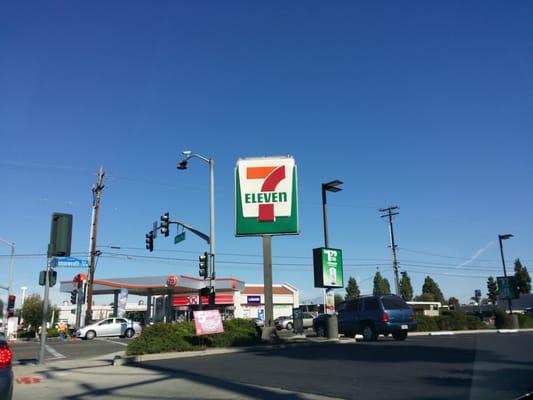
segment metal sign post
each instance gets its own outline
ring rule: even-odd
[[[44,356],[46,343],[47,333],[47,318],[48,308],[49,292],[50,274],[51,268],[50,263],[50,259],[48,259],[46,272],[45,277],[44,295],[43,302],[43,314],[42,318],[40,338],[39,358],[39,362],[41,365],[44,361]]]
[[[262,236],[263,246],[264,300],[265,310],[265,320],[261,338],[266,341],[276,340],[276,330],[274,326],[272,275],[272,256],[271,241],[272,235],[278,235],[299,234],[298,210],[297,171],[294,159],[289,156],[284,157],[267,157],[239,159],[235,169],[235,236]]]
[[[272,278],[272,258],[271,239],[271,235],[263,235],[263,252],[264,286],[265,321],[264,324],[264,328],[262,332],[262,339],[268,341],[272,340],[272,335],[275,334],[275,328],[273,322],[273,301]]]

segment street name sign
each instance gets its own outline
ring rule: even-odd
[[[174,244],[180,243],[181,241],[185,240],[186,236],[185,235],[185,231],[184,231],[179,234],[175,236],[174,240]]]
[[[89,263],[87,259],[81,259],[70,257],[53,257],[50,264],[51,268],[89,268]]]

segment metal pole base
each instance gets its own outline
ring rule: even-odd
[[[328,339],[332,340],[330,339],[338,340],[338,327],[337,316],[335,315],[328,315],[327,322],[327,327]]]
[[[264,326],[262,330],[262,334],[261,336],[263,341],[271,343],[278,342],[279,338],[275,327]]]

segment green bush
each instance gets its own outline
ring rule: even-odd
[[[453,330],[464,330],[485,329],[486,327],[478,317],[467,315],[461,311],[445,311],[442,315],[433,317],[420,315],[416,317],[417,325],[417,331],[430,331]]]
[[[417,315],[416,317],[417,325],[417,331],[435,331],[439,330],[438,324],[437,321],[439,317],[434,317],[421,315]]]
[[[497,329],[501,329],[512,328],[513,326],[512,320],[510,316],[503,310],[498,308],[495,312],[495,326]]]
[[[518,316],[519,328],[525,329],[529,328],[533,328],[533,317],[526,315],[520,314],[516,315]]]
[[[140,336],[133,339],[128,345],[126,351],[127,355],[136,355],[175,351],[185,351],[194,350],[194,346],[186,339],[189,335],[189,321],[176,324],[157,323],[151,326],[144,328]]]
[[[223,322],[224,326],[224,333],[204,336],[196,336],[195,331],[194,322],[189,321],[171,324],[157,323],[144,329],[141,335],[133,339],[128,345],[126,352],[129,355],[136,355],[176,351],[183,351],[200,350],[206,347],[220,347],[241,346],[257,344],[261,342],[261,338],[252,322],[248,320],[240,319],[232,319]]]

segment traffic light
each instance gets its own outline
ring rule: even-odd
[[[56,284],[57,280],[57,271],[53,270],[50,270],[49,279],[49,286],[52,287]]]
[[[14,295],[9,295],[8,298],[8,302],[7,309],[8,317],[12,317],[14,316],[15,306],[16,296]]]
[[[151,231],[147,234],[146,235],[146,249],[150,251],[151,252],[153,251],[153,247],[154,233],[155,232]]]
[[[49,279],[49,287],[53,287],[56,284],[57,280],[57,271],[53,270],[50,270]],[[42,270],[44,271],[40,271],[39,278],[39,285],[43,287],[46,283],[46,270]]]
[[[161,221],[161,225],[160,228],[161,234],[162,234],[166,237],[170,236],[169,235],[169,225],[170,221],[169,214],[167,211],[165,214],[160,217]]]
[[[204,255],[199,256],[199,276],[204,278],[204,279],[208,277],[208,253],[204,251]]]
[[[75,305],[77,303],[78,289],[73,289],[71,292],[71,304]]]
[[[48,248],[48,258],[57,256],[60,257],[69,257],[71,252],[71,247],[72,225],[73,217],[71,214],[57,213],[52,213],[50,240]]]

